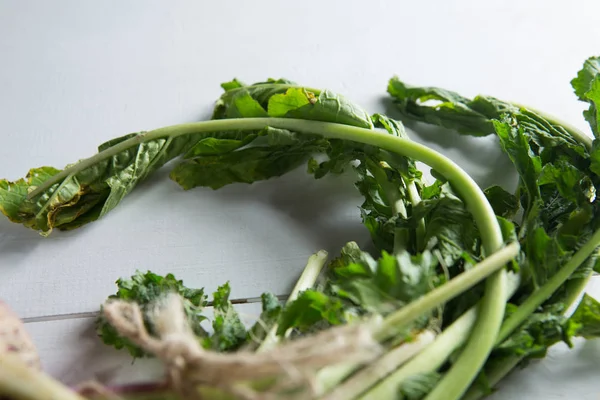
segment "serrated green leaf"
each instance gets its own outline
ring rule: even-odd
[[[138,144],[90,167],[81,171],[74,176],[54,185],[44,192],[32,199],[26,198],[29,192],[60,170],[49,167],[44,167],[30,170],[27,178],[14,182],[0,181],[0,210],[13,221],[21,223],[46,235],[54,229],[73,229],[102,217],[118,205],[132,189],[154,171],[170,160],[180,155],[195,137],[187,136],[174,139],[162,138]],[[99,146],[98,152],[135,136],[131,134],[107,142]]]
[[[206,337],[208,333],[201,327],[201,322],[207,319],[201,314],[207,303],[207,298],[202,289],[191,289],[184,286],[182,280],[177,280],[173,274],[162,276],[153,273],[149,271],[145,273],[136,270],[136,273],[128,279],[121,278],[116,281],[117,293],[108,298],[136,302],[144,313],[168,293],[177,293],[182,297],[185,312],[194,333],[200,337]],[[129,340],[120,336],[114,328],[102,315],[96,322],[96,329],[97,333],[104,343],[117,349],[126,349],[135,358],[150,356]],[[151,320],[144,314],[145,327],[152,336],[156,333]]]
[[[298,118],[318,121],[331,122],[371,129],[373,125],[369,114],[343,97],[327,90],[323,91],[316,97],[314,93],[302,88],[290,88],[285,93],[273,95],[269,100],[268,112],[271,117]]]
[[[303,332],[310,330],[316,325],[324,323],[329,326],[342,324],[344,322],[343,311],[343,305],[339,300],[326,295],[324,293],[312,290],[306,290],[299,295],[297,299],[287,305],[282,313],[278,324],[277,335],[284,335],[291,327]]]
[[[600,303],[588,294],[584,294],[582,299],[577,308],[571,317],[570,320],[577,325],[577,331],[576,335],[587,339],[598,338],[600,337]]]
[[[492,207],[496,215],[506,218],[510,218],[514,216],[519,209],[519,203],[516,197],[499,186],[495,185],[485,189],[484,194]]]
[[[228,283],[220,286],[213,294],[213,307],[214,313],[212,326],[214,331],[210,338],[207,338],[205,343],[210,343],[210,347],[215,350],[222,351],[234,351],[243,345],[249,337],[245,326],[241,320],[237,311],[229,299],[231,291]]]

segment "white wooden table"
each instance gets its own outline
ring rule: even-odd
[[[279,76],[342,93],[373,112],[386,111],[382,102],[388,79],[396,74],[410,83],[451,88],[468,95],[483,93],[535,106],[588,131],[569,83],[587,57],[600,52],[600,4],[596,1],[369,1],[224,1],[220,2],[127,0],[0,0],[0,176],[13,180],[24,176],[31,167],[50,165],[58,167],[93,154],[99,143],[122,134],[206,118],[221,91],[219,84],[236,76],[247,83]],[[0,295],[25,319],[37,343],[47,371],[68,383],[94,378],[117,382],[143,376],[139,363],[160,374],[153,362],[138,362],[133,367],[128,355],[105,348],[94,335],[93,314],[107,295],[115,291],[114,281],[139,269],[161,273],[172,272],[191,286],[204,286],[210,291],[229,279],[235,298],[255,297],[265,290],[284,295],[297,277],[309,255],[323,247],[334,254],[350,239],[365,244],[369,238],[358,217],[360,199],[347,179],[310,180],[300,171],[287,177],[254,185],[236,185],[217,191],[198,189],[185,193],[162,172],[140,187],[106,218],[72,233],[57,232],[47,238],[0,218]],[[507,381],[494,399],[600,399],[600,344],[596,340],[566,352],[564,346],[556,346],[549,358]],[[484,185],[498,180],[508,164],[490,138],[457,141],[454,135],[436,147],[457,160]],[[257,306],[241,307],[248,319],[257,315]],[[600,283],[593,281],[590,291],[600,297]],[[429,137],[414,138],[433,145]]]

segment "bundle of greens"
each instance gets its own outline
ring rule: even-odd
[[[484,398],[505,375],[530,359],[544,356],[550,346],[561,341],[570,345],[573,337],[593,338],[600,335],[600,303],[585,294],[571,316],[567,310],[579,300],[589,276],[600,270],[597,251],[600,242],[600,211],[595,193],[600,181],[600,129],[597,105],[600,100],[600,58],[589,58],[572,84],[579,99],[590,104],[584,115],[593,129],[594,139],[535,110],[486,96],[469,99],[445,89],[410,86],[394,77],[387,87],[405,123],[429,123],[475,137],[496,134],[503,151],[508,155],[520,177],[515,194],[497,185],[483,189],[450,159],[408,137],[401,122],[382,114],[371,115],[342,96],[280,79],[246,85],[237,80],[225,83],[211,120],[172,126],[117,138],[101,145],[97,154],[60,170],[49,167],[32,169],[26,178],[14,182],[0,181],[0,210],[11,220],[48,235],[53,229],[72,230],[105,216],[140,182],[171,160],[180,159],[169,176],[185,190],[201,187],[216,189],[235,183],[250,183],[278,177],[304,164],[315,179],[352,170],[364,201],[360,206],[362,220],[371,236],[376,251],[368,253],[351,240],[332,261],[323,250],[312,256],[289,298],[284,303],[271,293],[262,294],[262,312],[254,326],[246,327],[230,300],[230,288],[227,282],[213,294],[211,305],[203,289],[189,289],[172,275],[161,276],[148,272],[117,281],[118,291],[103,304],[97,330],[105,344],[129,351],[133,357],[157,357],[166,365],[166,381],[132,390],[103,388],[80,393],[88,398],[165,399],[245,399],[270,398],[450,400]],[[29,383],[9,392],[0,384],[0,392],[27,399]],[[416,162],[428,165],[434,178],[427,182]]]

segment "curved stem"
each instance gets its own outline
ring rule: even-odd
[[[316,134],[329,138],[349,140],[378,147],[402,155],[409,157],[428,165],[448,179],[463,198],[474,218],[478,228],[482,234],[482,240],[486,253],[491,254],[503,246],[503,240],[501,230],[491,206],[481,190],[469,175],[450,159],[423,145],[412,141],[375,130],[333,123],[286,118],[241,118],[204,121],[170,126],[146,132],[126,140],[75,164],[53,176],[29,194],[30,199],[34,197],[71,174],[75,174],[119,153],[141,143],[165,137],[176,137],[189,134],[235,130],[245,131],[262,129],[267,126],[311,134]]]
[[[80,171],[139,143],[165,137],[175,137],[187,134],[233,130],[257,130],[269,126],[304,133],[321,135],[325,137],[353,141],[381,148],[416,160],[428,165],[446,178],[464,200],[480,232],[485,253],[489,255],[500,249],[503,245],[502,232],[493,210],[482,191],[469,175],[451,160],[430,148],[410,140],[374,130],[334,123],[282,118],[243,118],[205,121],[171,126],[147,132],[124,141],[104,151],[65,170],[51,178],[31,194],[32,197],[69,175]],[[477,324],[466,347],[454,365],[430,395],[427,400],[454,400],[459,398],[469,386],[480,370],[492,349],[504,315],[507,280],[506,270],[502,269],[488,278]]]

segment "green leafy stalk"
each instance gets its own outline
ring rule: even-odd
[[[300,293],[313,287],[315,284],[327,260],[328,254],[326,251],[322,250],[310,256],[306,266],[288,298],[287,303],[291,303],[297,299]],[[278,325],[274,324],[262,342],[257,351],[267,351],[276,345],[282,337],[277,335]],[[291,333],[291,329],[289,329],[284,333],[283,338],[288,338]]]
[[[413,376],[435,372],[439,368],[446,362],[450,355],[465,344],[473,328],[478,321],[478,315],[481,311],[481,305],[478,304],[467,311],[441,333],[436,338],[434,342],[408,362],[392,372],[384,379],[379,382],[366,392],[356,397],[362,400],[375,399],[393,398],[406,380]],[[507,301],[516,291],[520,284],[519,275],[509,274],[508,289],[503,301]]]
[[[48,178],[27,196],[32,198],[71,175],[83,171],[140,143],[152,141],[163,138],[175,138],[186,135],[225,131],[243,131],[260,130],[267,126],[308,134],[321,135],[327,138],[347,140],[378,147],[422,162],[430,166],[451,182],[466,201],[481,232],[486,251],[491,254],[502,246],[503,240],[501,231],[492,209],[483,193],[469,175],[448,158],[425,146],[412,141],[368,129],[333,123],[286,118],[244,118],[204,121],[170,126],[140,134],[125,140]]]
[[[505,340],[516,328],[544,302],[554,294],[576,270],[582,264],[595,252],[600,244],[600,230],[597,230],[591,238],[572,257],[569,261],[540,288],[530,295],[525,302],[520,305],[517,310],[508,317],[503,323],[497,338],[497,344]]]
[[[523,355],[513,354],[504,357],[499,360],[495,360],[490,367],[484,369],[489,387],[493,387],[514,369],[527,356]],[[591,272],[586,278],[573,279],[567,283],[567,295],[565,301],[567,311],[580,296],[585,289],[591,276]],[[485,388],[475,383],[464,396],[464,400],[479,400],[487,395]],[[580,313],[584,313],[589,306],[595,304],[593,299],[585,297],[580,305]],[[600,308],[596,307],[596,326],[600,326]],[[579,316],[574,316],[575,324],[581,323],[583,327],[587,326]],[[586,304],[585,300],[589,301]]]
[[[435,338],[435,334],[430,331],[424,331],[411,341],[402,344],[390,350],[379,359],[355,373],[351,378],[346,380],[337,386],[330,392],[321,398],[321,400],[343,400],[350,399],[366,390],[375,382],[380,380],[392,371],[416,355],[433,342]]]
[[[398,328],[407,325],[420,316],[432,310],[471,288],[476,284],[505,266],[518,255],[520,247],[518,243],[513,242],[486,258],[478,264],[425,295],[394,312],[386,317],[380,325],[374,328],[374,335],[379,340],[383,340],[389,338],[390,334],[396,333]]]
[[[319,135],[331,139],[340,139],[364,144],[380,148],[427,164],[448,180],[465,201],[480,232],[485,252],[489,255],[500,249],[503,245],[502,231],[491,207],[484,194],[470,176],[449,159],[427,147],[406,139],[365,128],[334,123],[287,118],[240,118],[208,121],[178,125],[162,128],[129,138],[109,148],[58,173],[38,187],[39,193],[71,175],[84,170],[141,143],[164,138],[176,138],[186,135],[196,135],[210,132],[260,130],[267,126],[306,134]],[[441,387],[445,390],[444,395],[451,393],[456,399],[470,385],[492,349],[495,335],[499,328],[504,314],[504,299],[506,291],[506,271],[500,270],[488,278],[479,321],[472,334],[467,347],[447,376],[452,381],[442,380]],[[445,388],[448,381],[450,388]]]
[[[382,322],[373,321],[372,326],[373,335],[378,341],[383,342],[406,330],[410,323],[451,299],[462,292],[467,290],[477,283],[504,266],[518,255],[519,249],[518,243],[512,243],[488,257],[469,270],[459,275],[448,282],[424,295],[386,316]],[[349,393],[361,393],[354,391],[360,386],[362,391],[367,389],[398,367],[413,355],[411,343],[415,341],[421,343],[419,338],[407,341],[405,349],[400,346],[374,363],[370,372],[358,373],[360,377],[353,375],[352,382],[334,390],[334,394],[327,395],[327,398],[350,398]],[[322,372],[319,381],[326,390],[331,388],[355,371],[359,367],[347,365],[340,368],[334,368],[330,371]],[[428,341],[427,336],[423,336],[423,340]],[[422,335],[428,335],[425,331]]]

